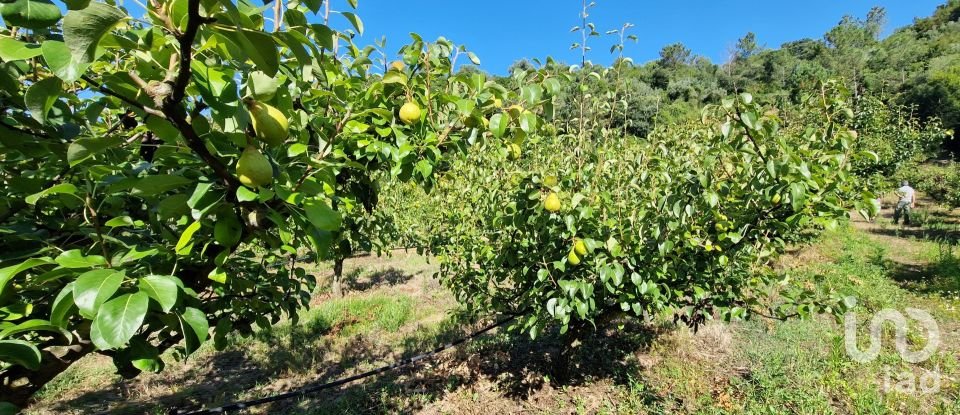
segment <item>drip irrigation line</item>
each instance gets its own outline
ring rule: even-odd
[[[168,413],[172,415],[198,415],[221,414],[233,411],[242,410],[273,402],[302,397],[309,394],[337,387],[352,382],[410,365],[471,340],[512,321],[524,313],[512,315],[476,331],[467,336],[441,346],[427,352],[386,365],[372,370],[324,384],[309,386],[270,396],[251,400],[236,402],[214,408],[192,411],[186,410],[172,409]]]

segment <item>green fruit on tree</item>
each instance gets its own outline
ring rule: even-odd
[[[574,251],[571,251],[568,255],[567,259],[570,264],[575,266],[580,264],[581,260],[580,259]]]
[[[214,227],[214,238],[216,242],[225,247],[233,247],[240,241],[243,229],[240,220],[232,213],[229,212],[223,215],[218,215],[216,223]]]
[[[778,204],[781,202],[781,198],[782,199],[780,194],[775,194],[772,198],[771,202],[772,201],[774,204]]]
[[[398,71],[402,71],[405,69],[405,65],[403,62],[399,61],[394,61],[389,65],[389,70]]]
[[[545,198],[543,206],[549,212],[558,212],[561,208],[561,204],[560,200],[558,196],[555,192],[550,192],[546,198]]]
[[[554,136],[557,134],[557,130],[555,126],[552,123],[548,123],[543,125],[543,133],[548,136]]]
[[[284,142],[288,136],[289,132],[289,126],[288,121],[284,114],[274,107],[264,103],[249,99],[246,103],[251,116],[251,121],[257,138],[269,145],[274,146],[278,145]]]
[[[584,242],[580,239],[576,239],[575,243],[574,244],[574,252],[579,255],[584,257],[587,253],[587,249]]]
[[[548,187],[552,187],[557,186],[559,182],[557,177],[552,175],[549,175],[545,177],[543,181],[544,185]]]
[[[273,181],[273,169],[268,159],[254,146],[250,144],[243,152],[236,165],[236,169],[240,182],[246,186],[255,187],[265,186]]]
[[[404,124],[411,125],[419,121],[421,116],[421,110],[417,104],[413,102],[407,102],[400,108],[399,113],[399,118]]]

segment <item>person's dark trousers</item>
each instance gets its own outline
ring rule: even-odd
[[[904,219],[904,225],[910,225],[910,219],[911,207],[909,202],[899,202],[896,207],[894,213],[894,219],[893,217],[894,224],[898,224],[901,215]]]

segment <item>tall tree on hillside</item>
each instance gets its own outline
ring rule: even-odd
[[[876,6],[868,12],[866,20],[861,20],[851,16],[844,16],[838,25],[825,34],[825,39],[830,49],[828,65],[837,73],[846,79],[855,95],[858,96],[862,93],[863,85],[862,81],[864,70],[870,57],[878,43],[879,36],[886,21],[886,10]]]
[[[734,60],[743,60],[753,56],[763,48],[756,43],[756,35],[752,32],[748,32],[744,37],[740,38],[737,42],[733,56]]]
[[[692,54],[691,50],[681,43],[677,42],[666,46],[660,51],[660,58],[659,62],[661,66],[670,69],[675,69],[680,66],[688,64],[690,62]]]

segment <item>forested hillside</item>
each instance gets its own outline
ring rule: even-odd
[[[842,78],[867,112],[876,107],[875,100],[889,105],[890,117],[901,123],[915,115],[922,125],[939,119],[948,130],[960,131],[960,10],[960,1],[952,0],[934,10],[931,17],[918,19],[911,25],[893,30],[888,36],[880,38],[886,26],[886,12],[881,8],[871,9],[865,17],[847,16],[820,39],[800,39],[780,45],[769,45],[752,33],[746,33],[729,53],[728,62],[716,63],[695,54],[680,43],[664,46],[660,52],[660,59],[643,64],[623,66],[619,72],[610,72],[606,78],[592,80],[602,91],[616,91],[618,97],[627,101],[631,110],[626,118],[627,132],[644,137],[656,123],[668,124],[684,118],[699,117],[699,110],[705,104],[718,102],[722,96],[748,91],[763,100],[780,106],[797,102],[803,92],[829,78]],[[530,68],[532,63],[521,60],[513,68]],[[946,146],[950,151],[958,151],[957,142],[950,140]],[[616,76],[623,81],[622,87],[616,88]],[[565,111],[573,111],[575,106],[562,106]]]

